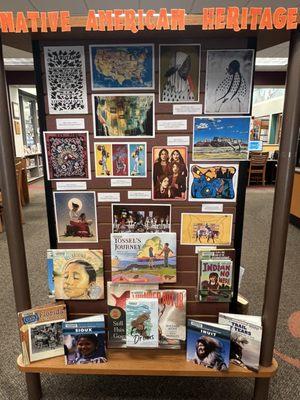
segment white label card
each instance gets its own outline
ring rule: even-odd
[[[195,254],[198,254],[200,250],[201,251],[208,251],[215,250],[218,248],[215,246],[195,246]]]
[[[87,182],[66,182],[62,181],[56,183],[56,190],[61,191],[68,190],[87,190]]]
[[[120,193],[111,192],[107,192],[105,193],[98,193],[97,196],[98,202],[120,202]]]
[[[130,178],[128,179],[111,179],[111,187],[131,187],[132,185],[132,179]]]
[[[173,115],[189,115],[202,114],[203,110],[202,104],[173,104]]]
[[[85,122],[84,118],[57,118],[56,121],[56,128],[59,130],[69,129],[72,130],[78,130],[85,129]]]
[[[189,146],[190,144],[190,136],[168,136],[167,139],[167,145],[169,146],[176,145],[174,146],[184,145]]]
[[[157,123],[157,130],[163,130],[167,131],[174,130],[187,130],[187,120],[158,120]]]
[[[151,191],[128,191],[128,199],[151,199]]]
[[[223,212],[223,204],[202,204],[202,212]]]

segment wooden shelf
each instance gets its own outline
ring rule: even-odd
[[[228,371],[222,372],[209,369],[186,361],[185,356],[185,351],[177,350],[165,350],[149,349],[145,350],[135,349],[110,349],[108,352],[108,362],[103,364],[88,364],[72,365],[66,366],[63,356],[53,358],[34,362],[27,366],[23,366],[21,354],[17,361],[19,370],[28,373],[72,374],[106,375],[141,376],[182,376],[215,377],[221,377],[262,378],[269,378],[276,374],[278,364],[274,358],[271,367],[261,367],[258,373],[253,372],[235,365],[231,365]]]

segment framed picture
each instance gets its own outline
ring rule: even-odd
[[[204,114],[246,114],[250,113],[252,86],[254,63],[254,50],[248,49],[233,49],[231,50],[207,50],[207,57],[205,93],[205,103]]]
[[[248,147],[250,131],[250,117],[246,117],[242,116],[238,117],[234,116],[229,117],[217,116],[210,117],[194,117],[193,124],[193,161],[204,161],[227,160],[248,160]]]
[[[98,242],[97,216],[95,192],[68,192],[53,192],[57,237],[58,243],[83,243]]]
[[[201,48],[200,44],[161,44],[159,47],[159,102],[164,103],[182,103],[199,102],[200,96],[200,75],[201,53]]]
[[[93,91],[110,90],[133,90],[154,89],[155,85],[154,71],[154,44],[120,44],[116,45],[89,45],[90,55],[91,77],[91,85]]]
[[[11,102],[12,105],[13,119],[20,119],[20,111],[19,104],[15,102]]]
[[[56,132],[52,131],[44,132],[44,140],[47,174],[49,180],[87,180],[91,179],[89,133],[86,131],[76,131],[72,132],[68,131],[63,132],[63,131]]]
[[[122,137],[135,138],[150,138],[155,136],[154,109],[154,102],[155,104],[154,94],[105,94],[101,95],[92,95],[94,134],[95,138],[118,138]]]
[[[84,50],[84,46],[58,46],[56,47],[44,47],[44,55],[47,87],[49,114],[88,114],[87,94],[85,61]]]
[[[14,130],[16,135],[20,135],[22,133],[20,121],[19,120],[15,120],[13,121],[14,123]]]

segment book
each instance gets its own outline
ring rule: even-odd
[[[219,323],[225,324],[231,326],[231,342],[230,361],[235,364],[253,371],[258,371],[259,369],[260,352],[262,336],[262,320],[260,316],[256,316],[237,314],[219,313]]]
[[[141,298],[136,300],[128,299],[126,301],[126,347],[150,348],[154,348],[158,347],[158,298],[142,299]]]
[[[67,365],[74,364],[91,364],[108,362],[107,361],[105,342],[105,323],[103,314],[102,314],[92,316],[65,322],[62,325],[65,354],[65,361]]]
[[[187,322],[187,361],[190,361],[196,364],[205,366],[205,367],[221,371],[227,370],[229,366],[230,344],[230,327],[226,325],[205,322],[188,319]]]
[[[172,283],[176,282],[176,233],[111,233],[111,254],[112,276],[112,281],[120,283]]]
[[[199,300],[202,302],[231,302],[233,291],[233,277],[235,253],[235,249],[221,249],[213,250],[198,251],[198,282]]]
[[[52,250],[47,250],[47,272],[48,290],[49,298],[55,298],[54,276],[53,259],[52,254]]]
[[[53,268],[54,293],[56,299],[67,300],[96,300],[104,298],[103,253],[103,250],[74,249],[56,250],[48,250],[47,257],[48,257],[48,282],[52,291],[51,279],[49,276],[51,273],[49,269]],[[53,266],[50,264],[52,259]]]
[[[107,293],[108,315],[107,319],[108,329],[108,347],[115,348],[126,347],[126,313],[125,309],[126,305],[126,299],[130,298],[131,290],[141,290],[145,289],[145,285],[137,284],[124,284],[113,283],[109,281],[107,284]],[[157,290],[159,285],[147,285],[147,289],[153,289]]]
[[[62,333],[62,324],[66,319],[67,317],[65,304],[59,303],[54,304],[48,304],[23,311],[18,313],[18,321],[22,350],[23,364],[27,365],[32,362],[57,356],[64,354],[63,338]]]
[[[145,286],[145,290],[131,290],[131,299],[150,298],[158,298],[158,313],[159,335],[159,347],[181,348],[181,341],[186,341],[186,290],[182,289],[174,290],[170,289],[154,290],[148,290]]]

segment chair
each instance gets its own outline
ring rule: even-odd
[[[250,163],[248,179],[248,186],[250,186],[250,182],[252,181],[256,181],[256,183],[261,182],[264,187],[265,185],[266,166],[269,154],[268,152],[257,153],[255,152],[251,152],[250,155]]]

